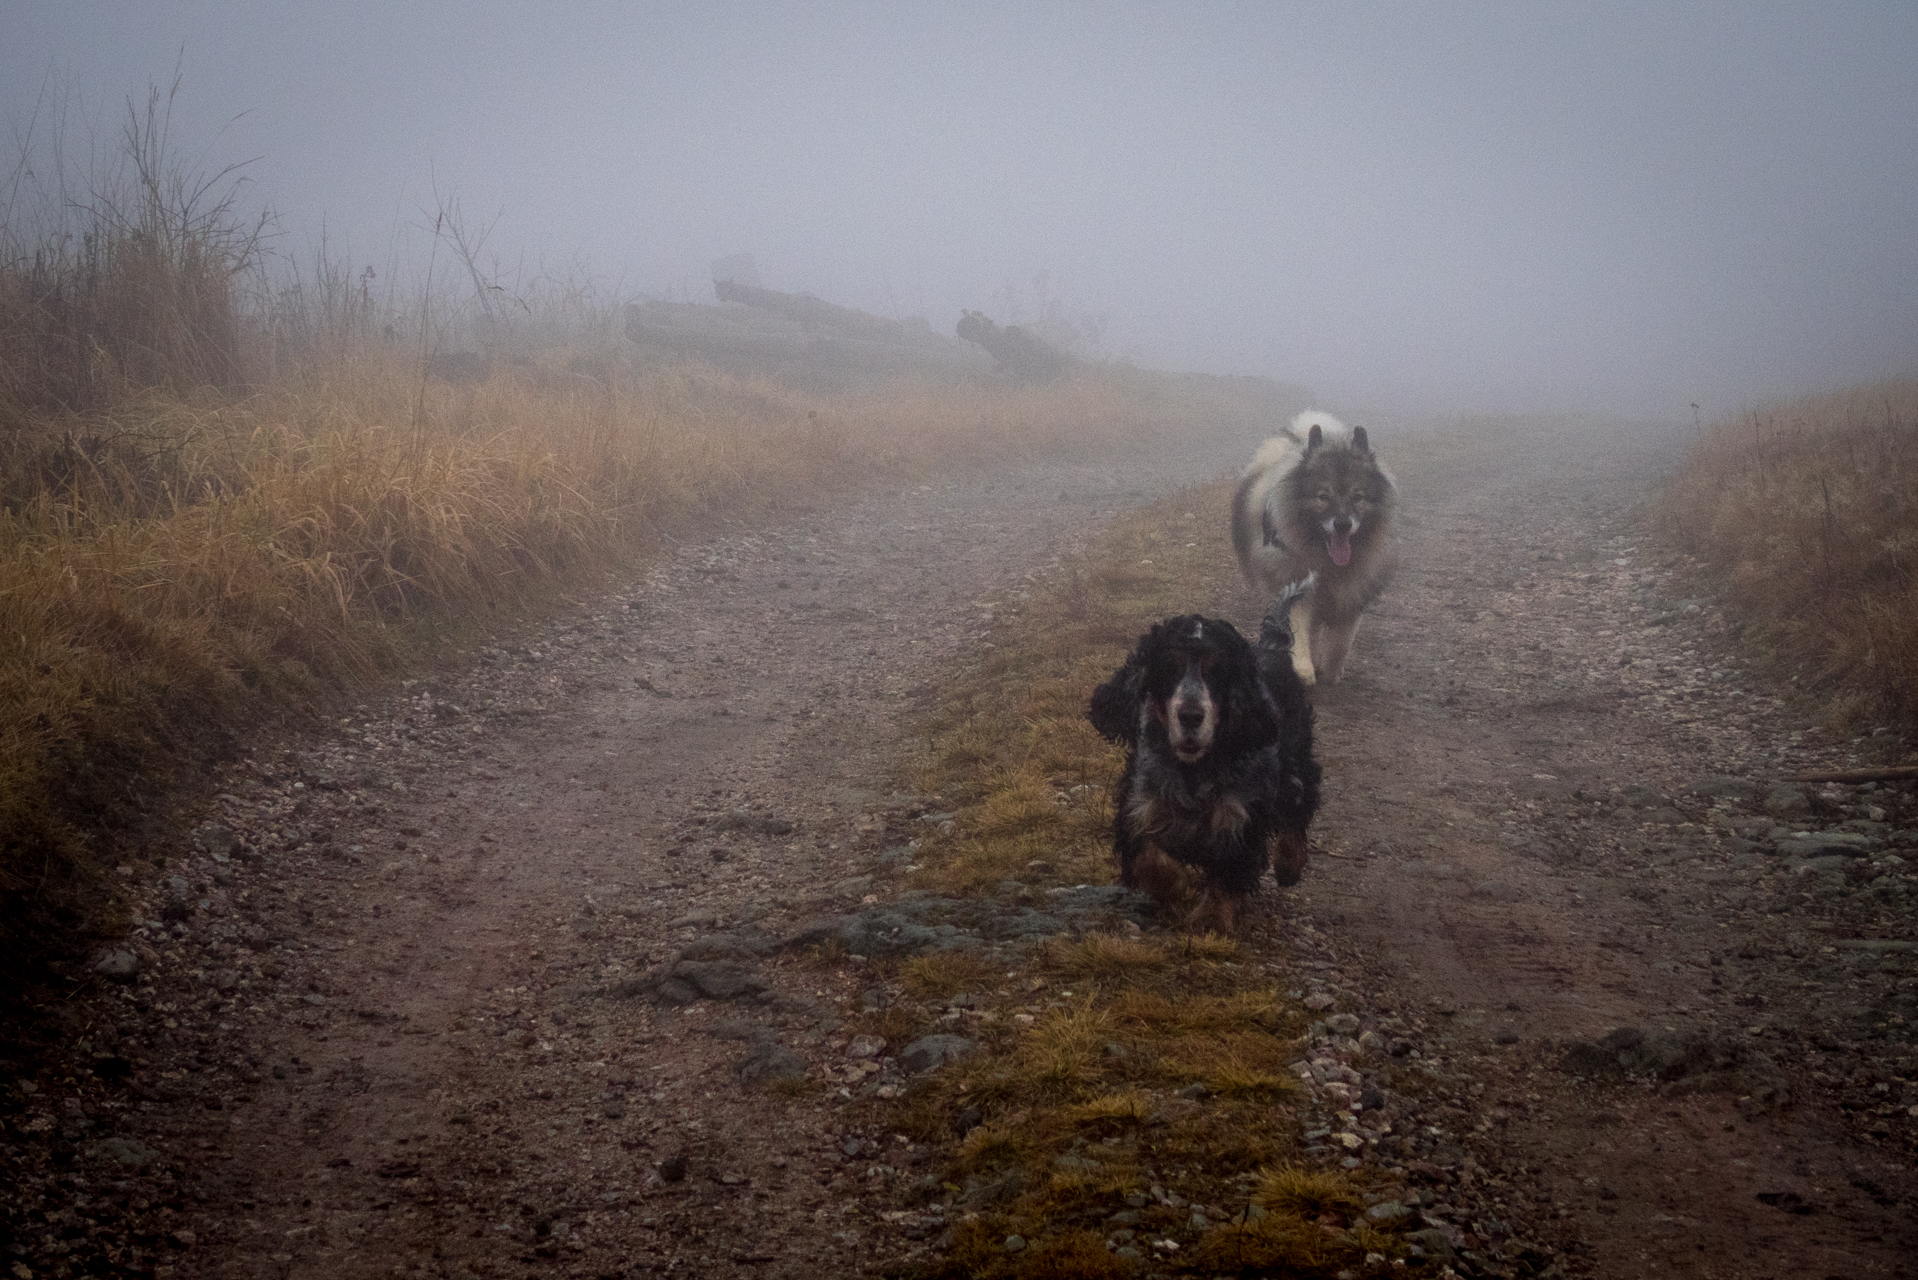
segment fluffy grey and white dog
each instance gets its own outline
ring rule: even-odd
[[[1395,481],[1374,455],[1364,427],[1349,427],[1328,413],[1310,411],[1297,415],[1285,431],[1263,443],[1244,472],[1234,498],[1232,520],[1235,552],[1247,584],[1272,596],[1312,575],[1316,586],[1293,604],[1293,666],[1305,682],[1340,680],[1362,613],[1384,591],[1393,567],[1387,535],[1398,497]]]

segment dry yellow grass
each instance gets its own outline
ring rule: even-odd
[[[1000,976],[1003,966],[974,951],[956,949],[934,952],[911,958],[901,966],[900,978],[907,993],[919,999],[949,996],[991,983]]]
[[[1365,1205],[1359,1190],[1349,1179],[1339,1174],[1287,1165],[1261,1171],[1253,1200],[1268,1211],[1310,1219],[1329,1213],[1356,1214],[1364,1211]]]
[[[1070,977],[1110,981],[1143,971],[1160,969],[1169,962],[1168,946],[1157,940],[1121,937],[1098,932],[1075,939],[1053,939],[1041,949],[1041,957],[1047,965]]]
[[[1918,723],[1918,382],[1905,379],[1786,403],[1717,424],[1706,433],[1655,504],[1660,530],[1672,544],[1701,561],[1726,592],[1735,610],[1754,625],[1756,648],[1826,701],[1835,723]]]
[[[261,251],[263,222],[241,217],[238,171],[199,172],[167,148],[176,85],[128,106],[119,152],[78,173],[58,136],[19,138],[20,161],[0,177],[0,791],[0,990],[18,990],[24,958],[71,943],[112,913],[98,874],[121,826],[179,771],[228,748],[247,724],[306,714],[595,585],[676,538],[970,461],[1006,464],[1067,448],[1109,450],[1128,441],[1276,422],[1288,392],[1248,380],[1166,376],[1091,364],[1044,386],[1012,386],[936,354],[895,353],[882,376],[821,344],[791,342],[777,361],[716,313],[693,316],[701,350],[730,374],[613,337],[624,309],[589,283],[550,282],[507,297],[495,281],[470,301],[401,293],[333,260],[269,274]],[[474,265],[475,242],[449,202],[434,221],[437,249]],[[1037,789],[1000,802],[1002,826],[1028,830],[1045,806]],[[460,331],[488,354],[440,352],[440,341]],[[741,372],[779,367],[785,382]],[[45,102],[56,136],[64,110]]]
[[[142,390],[87,416],[14,413],[0,441],[0,955],[102,916],[96,868],[114,821],[180,767],[223,749],[235,731],[264,718],[305,715],[431,657],[452,658],[481,634],[594,587],[674,539],[920,476],[939,466],[1036,456],[1070,447],[1119,447],[1170,430],[1204,428],[1220,409],[1199,384],[1102,366],[1042,387],[915,380],[827,396],[693,366],[627,372],[600,360],[596,378],[569,372],[579,360],[559,351],[461,387],[422,379],[417,360],[377,343],[283,372],[278,381],[243,392]],[[1048,810],[1050,790],[1034,789],[998,802],[1004,824],[1023,828]]]
[[[1365,1250],[1347,1235],[1325,1231],[1318,1224],[1285,1215],[1269,1215],[1249,1221],[1233,1221],[1208,1233],[1201,1241],[1193,1261],[1205,1272],[1241,1275],[1307,1276],[1328,1275],[1363,1258]]]

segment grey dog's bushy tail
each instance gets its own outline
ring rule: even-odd
[[[1316,573],[1308,573],[1304,579],[1289,584],[1282,589],[1261,622],[1259,648],[1268,655],[1289,654],[1293,644],[1293,635],[1289,621],[1289,614],[1292,603],[1312,590],[1316,584]]]

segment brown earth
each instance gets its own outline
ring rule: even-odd
[[[936,799],[887,793],[919,706],[969,647],[989,643],[994,609],[1036,584],[1103,517],[1164,486],[1222,474],[1251,441],[1186,455],[960,478],[688,549],[645,581],[315,735],[257,746],[176,837],[125,868],[139,917],[116,981],[80,982],[62,1008],[63,1045],[6,1099],[6,1228],[14,1273],[352,1277],[380,1274],[826,1276],[875,1271],[936,1244],[943,1215],[934,1151],[847,1123],[841,1100],[900,1079],[897,1061],[847,1038],[848,1011],[898,998],[849,958],[778,946],[810,920],[886,889],[865,874],[938,814]],[[1466,1273],[1783,1277],[1909,1275],[1914,1232],[1914,882],[1911,796],[1845,787],[1772,795],[1783,774],[1885,749],[1813,735],[1737,658],[1725,623],[1639,541],[1629,507],[1673,456],[1655,437],[1536,431],[1404,452],[1406,572],[1362,635],[1348,681],[1317,698],[1328,797],[1317,859],[1302,888],[1276,895],[1271,960],[1355,1022],[1318,1027],[1311,1052],[1349,1063],[1389,1095],[1394,1124],[1362,1162],[1405,1182]]]
[[[1423,1100],[1421,1151],[1449,1147],[1480,1166],[1459,1226],[1479,1217],[1516,1222],[1568,1252],[1562,1264],[1601,1276],[1852,1277],[1917,1275],[1918,1019],[1918,811],[1909,788],[1774,788],[1793,773],[1854,762],[1891,741],[1831,741],[1809,732],[1743,663],[1727,626],[1709,599],[1686,600],[1684,566],[1659,557],[1629,509],[1670,459],[1649,440],[1565,436],[1482,441],[1402,476],[1414,502],[1404,533],[1409,569],[1371,623],[1352,677],[1317,700],[1328,795],[1319,836],[1343,857],[1321,860],[1299,892],[1319,939],[1332,939],[1362,1002],[1424,1051],[1390,1074]],[[1628,1027],[1658,1041],[1624,1070],[1593,1042]],[[1821,866],[1804,829],[1856,842]]]

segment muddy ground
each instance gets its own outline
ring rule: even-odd
[[[1232,441],[1183,455],[955,478],[686,549],[646,580],[312,735],[260,744],[127,876],[138,926],[62,1004],[66,1048],[50,1064],[16,1063],[5,1118],[7,1262],[15,1274],[765,1276],[875,1275],[938,1246],[945,1208],[931,1150],[846,1124],[843,1100],[899,1083],[901,1064],[847,1036],[848,1010],[895,997],[850,961],[824,967],[791,941],[811,922],[886,892],[888,864],[938,805],[885,789],[916,714],[956,659],[991,640],[995,607],[1036,585],[1103,518],[1170,484],[1222,475],[1252,443]],[[1675,454],[1654,436],[1533,433],[1422,452],[1397,467],[1407,496],[1405,572],[1363,634],[1348,682],[1317,697],[1328,802],[1316,834],[1326,850],[1299,889],[1273,894],[1256,943],[1324,1015],[1307,1055],[1356,1079],[1348,1142],[1317,1148],[1401,1186],[1425,1226],[1424,1245],[1463,1273],[1776,1277],[1913,1275],[1918,1091],[1910,1029],[1918,1018],[1918,814],[1908,790],[1776,785],[1792,772],[1884,756],[1888,742],[1822,737],[1742,664],[1725,620],[1643,536],[1630,509]]]

